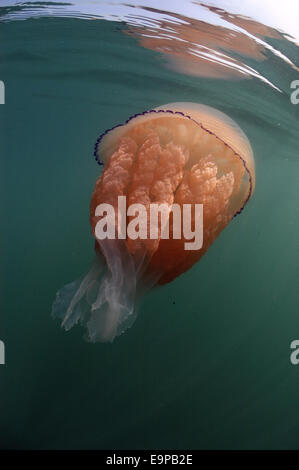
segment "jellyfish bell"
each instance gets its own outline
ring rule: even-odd
[[[200,133],[200,129],[213,136],[215,141],[220,142],[230,149],[242,160],[251,181],[251,194],[253,193],[255,184],[255,170],[253,153],[249,140],[237,123],[224,113],[216,109],[209,106],[197,103],[187,102],[178,102],[164,105],[142,113],[134,115],[130,118],[122,125],[118,125],[104,132],[96,142],[95,151],[96,160],[101,164],[107,162],[118,146],[120,139],[135,130],[135,135],[139,135],[139,141],[146,133],[146,127],[150,128],[155,126],[161,140],[167,141],[167,134],[182,144],[187,145],[191,148],[197,147],[200,143],[201,138],[205,132]],[[178,128],[179,135],[174,135]],[[166,130],[163,124],[167,123]],[[181,126],[182,122],[186,127]],[[190,120],[195,126],[190,124]]]
[[[235,122],[223,113],[208,106],[194,103],[171,103],[131,117],[125,123],[107,131],[99,137],[94,151],[98,163],[104,163],[104,168],[95,185],[90,206],[90,221],[95,241],[96,258],[91,270],[80,280],[66,286],[58,292],[53,307],[53,315],[62,318],[62,324],[67,330],[79,321],[86,326],[88,339],[92,341],[111,341],[132,324],[136,316],[138,300],[145,291],[157,284],[164,284],[171,281],[193,266],[201,257],[233,217],[241,212],[253,193],[255,185],[254,157],[247,137]],[[190,241],[182,229],[180,238],[176,236],[175,207],[182,215],[186,206],[203,205],[203,241],[200,249],[186,250],[186,242]],[[115,209],[113,236],[98,236],[97,227],[104,224],[104,208],[109,206]],[[169,237],[163,237],[162,211],[155,220],[154,225],[151,217],[153,205],[166,208],[166,215]],[[190,211],[190,227],[196,227],[198,214]],[[142,217],[137,222],[133,208],[144,207]],[[126,199],[125,211],[119,212],[119,201]],[[124,230],[133,227],[137,236],[131,236],[129,230],[124,237]],[[147,236],[138,236],[142,225]],[[180,217],[179,224],[184,223]]]

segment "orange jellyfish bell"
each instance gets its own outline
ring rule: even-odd
[[[136,302],[143,292],[154,285],[170,282],[197,262],[233,217],[241,212],[253,193],[255,185],[255,173],[253,153],[248,139],[236,123],[223,113],[207,106],[194,103],[171,103],[134,116],[125,123],[105,132],[96,142],[95,153],[97,161],[106,165],[96,183],[90,206],[90,221],[96,241],[96,259],[89,273],[80,280],[66,286],[58,292],[53,307],[53,315],[62,318],[62,324],[67,330],[78,322],[85,323],[90,341],[111,341],[133,323],[136,315]]]

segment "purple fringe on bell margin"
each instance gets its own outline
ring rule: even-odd
[[[119,124],[108,129],[99,136],[95,144],[94,149],[94,156],[97,163],[101,166],[104,164],[99,158],[97,154],[98,147],[104,136],[108,134],[110,131],[129,123],[133,119],[137,117],[152,113],[169,113],[182,116],[190,120],[200,127],[205,131],[214,136],[218,139],[227,147],[231,149],[234,153],[236,155],[240,158],[249,176],[249,182],[250,188],[249,193],[243,205],[240,210],[236,212],[233,217],[235,217],[242,212],[251,195],[252,191],[252,178],[250,172],[247,167],[244,159],[238,154],[227,144],[223,141],[215,134],[209,130],[205,128],[202,124],[194,120],[191,116],[187,115],[180,111],[166,110],[162,109],[158,110],[153,109],[136,114],[127,119],[124,124]]]

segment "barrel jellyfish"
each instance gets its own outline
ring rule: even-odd
[[[213,242],[234,216],[241,212],[253,193],[255,184],[255,173],[253,153],[248,139],[236,123],[223,113],[205,105],[193,103],[171,103],[133,116],[123,124],[110,129],[100,136],[95,147],[95,156],[98,163],[105,166],[96,182],[90,205],[90,222],[95,241],[95,260],[88,274],[58,290],[52,309],[52,316],[62,319],[62,327],[68,330],[78,322],[86,327],[88,341],[111,341],[132,325],[137,313],[138,300],[150,288],[170,282],[192,267],[205,253]],[[175,235],[174,208],[194,207],[202,206],[202,243],[199,249],[186,249],[186,242],[191,239],[181,231],[180,236]],[[168,237],[163,236],[161,212],[155,220],[155,237],[151,237],[150,212],[153,205],[166,207]],[[189,210],[190,223],[194,229],[197,222],[197,212]],[[118,204],[125,202],[124,211],[120,214]],[[136,207],[144,207],[144,212],[138,214]],[[106,229],[98,235],[98,226]],[[134,231],[125,231],[133,225]],[[135,211],[129,211],[134,205]]]

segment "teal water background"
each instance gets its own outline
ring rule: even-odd
[[[92,21],[72,18],[42,18],[1,23],[0,77],[6,85],[6,103],[0,107],[1,161],[1,309],[0,337],[6,345],[6,366],[0,366],[0,447],[4,449],[224,449],[299,448],[299,368],[290,364],[290,342],[299,338],[298,289],[298,176],[299,172],[298,133],[299,106],[290,104],[290,82],[298,78],[293,70],[275,62],[267,66],[281,89],[281,93],[257,79],[234,81],[192,77],[167,69],[161,54],[141,47],[135,38],[124,34],[125,25],[102,20]],[[132,114],[172,101],[201,102],[222,110],[238,122],[250,139],[256,158],[256,193],[242,214],[229,225],[199,263],[169,285],[152,291],[145,298],[134,326],[111,344],[89,344],[82,339],[83,331],[79,326],[66,333],[49,316],[56,291],[88,270],[93,258],[93,241],[89,225],[89,200],[100,169],[93,157],[93,146],[98,135],[107,128],[124,121]],[[286,40],[284,48],[293,48]]]

